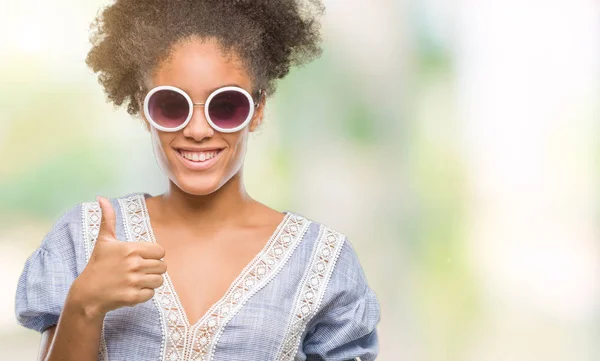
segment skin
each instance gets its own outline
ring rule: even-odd
[[[103,316],[110,310],[147,301],[154,295],[154,289],[160,286],[168,264],[169,274],[190,323],[195,323],[216,302],[220,299],[240,272],[264,246],[283,218],[283,214],[264,205],[249,196],[243,183],[243,166],[249,133],[255,131],[263,120],[265,101],[263,96],[249,126],[236,133],[222,133],[214,131],[207,122],[202,108],[196,107],[190,123],[182,130],[175,132],[162,132],[150,126],[153,148],[158,164],[170,180],[166,193],[149,198],[146,202],[157,243],[120,242],[115,236],[116,215],[109,202],[101,197],[102,219],[98,240],[87,265],[71,287],[57,325],[43,332],[39,360],[97,360]],[[174,45],[169,57],[160,64],[146,80],[148,89],[161,85],[173,85],[187,92],[195,103],[204,102],[213,90],[223,86],[235,84],[252,93],[252,79],[235,53],[224,54],[214,39],[201,40],[193,37]],[[207,170],[190,170],[184,166],[176,150],[180,147],[214,147],[222,149],[215,164]],[[202,285],[202,292],[198,292],[198,285]]]

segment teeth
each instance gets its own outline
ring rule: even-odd
[[[180,151],[180,154],[185,158],[192,161],[199,162],[197,161],[203,162],[212,158],[216,156],[218,153],[217,151],[203,152],[192,152]]]

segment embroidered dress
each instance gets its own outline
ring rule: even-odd
[[[104,320],[98,359],[114,361],[146,360],[167,361],[200,360],[204,361],[293,360],[374,360],[378,352],[377,324],[380,318],[380,308],[376,296],[369,287],[354,250],[343,234],[293,213],[288,212],[263,248],[235,279],[225,294],[194,324],[190,324],[168,274],[164,274],[164,284],[157,289],[152,299],[132,307],[126,307],[108,312]],[[101,215],[97,202],[83,202],[70,209],[60,218],[26,262],[18,283],[15,311],[18,322],[25,327],[41,332],[56,324],[71,284],[83,270],[93,249],[98,232]],[[122,197],[110,199],[117,216],[116,236],[121,241],[156,242],[150,223],[146,202],[149,193],[132,193]]]

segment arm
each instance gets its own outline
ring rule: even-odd
[[[38,359],[39,361],[43,361],[46,360],[47,355],[53,339],[54,337],[56,326],[51,326],[42,333],[42,336],[40,345],[40,349]]]
[[[59,318],[58,324],[47,329],[43,332],[41,341],[40,350],[39,361],[69,360],[88,361],[94,361],[98,359],[98,352],[100,345],[100,340],[102,329],[103,315],[96,315],[87,311],[70,291],[64,306]]]
[[[116,220],[115,213],[107,199],[102,199],[100,206],[102,210],[100,229],[90,258],[82,272],[78,275],[75,249],[76,235],[82,234],[79,222],[81,218],[80,207],[75,207],[59,220],[37,250],[28,259],[19,280],[16,295],[15,310],[18,322],[25,327],[35,330],[43,334],[39,358],[43,361],[81,361],[96,360],[103,349],[100,345],[104,315],[111,310],[126,306],[132,306],[149,300],[154,294],[154,289],[162,285],[166,265],[162,260],[165,252],[159,244],[135,242],[122,242],[116,239],[115,228]]]
[[[304,341],[303,347],[307,357],[306,361],[338,360],[355,360],[357,356],[363,361],[375,360],[379,352],[377,331],[376,326],[380,317],[380,311],[378,302],[373,292],[369,290],[364,296],[343,307],[335,307],[322,314],[320,318],[314,321],[313,326],[309,330]]]
[[[300,351],[306,357],[306,361],[355,360],[359,358],[363,361],[372,361],[376,359],[379,351],[377,331],[376,327],[380,319],[380,306],[374,291],[369,287],[361,265],[350,243],[346,241],[341,250],[319,311],[309,323],[303,341]]]

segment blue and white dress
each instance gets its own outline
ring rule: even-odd
[[[164,276],[164,284],[156,290],[154,297],[146,302],[108,312],[105,317],[98,359],[114,361],[150,360],[165,361],[209,360],[213,361],[284,360],[374,360],[378,352],[378,340],[376,328],[380,318],[380,308],[377,298],[368,285],[361,266],[351,245],[341,233],[288,211],[283,220],[264,247],[231,284],[227,292],[194,324],[189,323],[167,272]],[[18,283],[16,295],[16,318],[21,325],[41,332],[56,324],[72,282],[83,271],[93,249],[99,228],[101,212],[97,202],[83,202],[70,209],[60,218],[26,262]],[[146,201],[151,195],[147,193],[132,193],[119,198],[110,199],[117,216],[116,236],[119,240],[156,242],[150,224]]]

